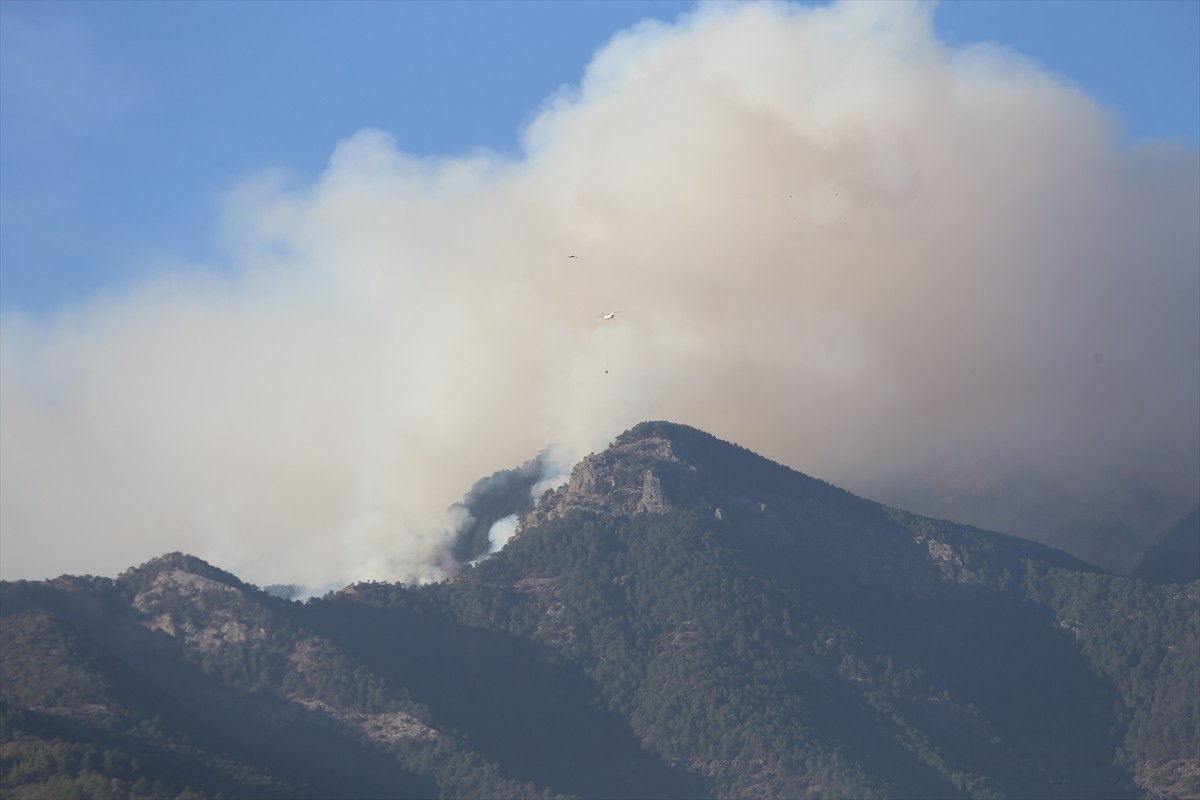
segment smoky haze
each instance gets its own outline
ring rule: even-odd
[[[1079,90],[1010,52],[990,46],[951,49],[934,35],[931,6],[873,3],[812,9],[777,4],[706,7],[672,25],[646,23],[618,35],[597,53],[579,85],[548,99],[525,131],[521,156],[412,157],[383,131],[363,130],[338,144],[318,181],[298,188],[267,174],[247,182],[227,199],[221,230],[225,264],[176,271],[45,318],[3,317],[0,437],[4,577],[38,578],[68,572],[109,574],[169,550],[190,551],[255,582],[330,585],[364,579],[433,580],[449,575],[456,519],[444,512],[480,477],[524,462],[550,444],[566,464],[644,418],[682,421],[872,498],[1055,543],[1119,568],[1160,529],[1197,506],[1200,480],[1200,161],[1195,151],[1160,144],[1120,149],[1115,120]]]

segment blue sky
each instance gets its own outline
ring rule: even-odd
[[[320,172],[337,142],[368,126],[391,132],[402,150],[416,154],[460,154],[479,147],[516,154],[520,130],[560,86],[577,84],[594,51],[615,33],[647,17],[672,20],[692,4],[673,2],[524,2],[268,3],[31,2],[4,0],[0,16],[0,309],[45,312],[117,288],[178,262],[204,262],[215,258],[214,233],[220,200],[237,182],[265,169],[280,169],[302,184]],[[950,46],[988,40],[1010,47],[1071,81],[1119,116],[1125,145],[1157,137],[1195,148],[1200,138],[1200,3],[1187,1],[945,2],[935,12],[939,33]]]

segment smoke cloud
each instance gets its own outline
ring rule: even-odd
[[[1115,565],[1197,504],[1200,481],[1200,157],[1162,144],[1120,149],[1114,119],[1077,89],[1012,53],[986,45],[952,50],[934,35],[929,5],[873,3],[810,9],[781,4],[706,7],[672,25],[646,23],[618,35],[598,52],[579,85],[549,99],[525,131],[520,158],[485,153],[418,159],[380,130],[362,130],[339,144],[315,184],[293,188],[265,174],[230,195],[220,232],[227,257],[219,269],[180,270],[42,319],[6,313],[0,339],[0,476],[4,577],[39,578],[66,572],[109,574],[169,550],[190,551],[256,582],[318,585],[366,579],[437,580],[454,571],[453,539],[471,515],[447,507],[481,476],[522,463],[551,443],[558,463],[569,463],[644,418],[682,421],[870,497],[1059,544]]]
[[[518,516],[514,514],[503,518],[492,525],[488,534],[489,554],[499,551],[517,531],[519,520]]]

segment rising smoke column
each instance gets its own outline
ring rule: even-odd
[[[1115,122],[1088,96],[1016,55],[990,46],[950,49],[934,35],[931,6],[878,3],[809,8],[776,3],[705,7],[673,24],[647,23],[621,33],[598,52],[579,85],[548,99],[525,132],[523,154],[415,158],[383,131],[363,130],[339,143],[315,184],[289,189],[265,174],[230,195],[221,228],[226,270],[171,273],[40,320],[7,313],[0,324],[0,481],[4,577],[113,572],[171,549],[193,552],[258,583],[325,584],[363,579],[440,580],[458,568],[452,548],[468,518],[444,510],[481,476],[519,464],[551,443],[568,464],[643,418],[686,422],[868,496],[1069,546],[1113,562],[1196,505],[1200,479],[1199,164],[1196,151],[1155,144],[1120,149]],[[602,326],[599,311],[622,312]]]

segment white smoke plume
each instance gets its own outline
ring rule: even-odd
[[[499,520],[492,525],[488,532],[489,554],[499,551],[517,531],[519,519],[515,513]]]
[[[865,495],[1087,550],[1079,531],[1100,527],[1137,543],[1196,505],[1200,475],[1200,161],[1195,151],[1163,145],[1119,148],[1116,122],[1081,91],[998,47],[949,48],[934,35],[931,5],[869,3],[813,8],[772,3],[706,7],[674,24],[642,24],[617,36],[598,52],[578,87],[549,99],[525,132],[521,156],[411,157],[383,131],[362,130],[339,144],[316,183],[292,189],[264,175],[229,197],[221,232],[226,264],[173,273],[42,319],[5,314],[0,333],[0,476],[4,577],[40,578],[64,572],[109,574],[169,550],[190,551],[255,582],[317,585],[366,579],[438,580],[454,570],[449,544],[462,522],[441,515],[478,477],[521,463],[553,442],[569,462],[644,418],[683,421]]]

